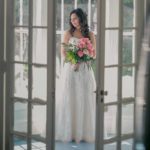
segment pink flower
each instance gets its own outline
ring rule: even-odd
[[[89,51],[88,50],[84,50],[83,53],[87,55],[89,55]]]
[[[79,43],[78,46],[80,49],[84,48],[84,43]]]
[[[86,43],[82,40],[80,39],[78,46],[80,48],[84,48],[86,45]]]
[[[92,47],[93,49],[92,44],[88,44],[87,46],[88,50],[92,51]]]
[[[79,57],[82,57],[84,54],[80,49],[77,53]]]

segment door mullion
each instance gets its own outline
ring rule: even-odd
[[[103,150],[104,146],[103,140],[104,136],[103,137],[104,127],[104,103],[102,102],[101,101],[102,98],[105,98],[99,94],[100,92],[100,90],[104,90],[104,58],[105,40],[105,12],[106,6],[105,8],[106,3],[105,0],[100,0],[98,1],[97,2],[97,15],[98,13],[97,17],[97,52],[96,67],[97,65],[96,72],[96,78],[97,88],[98,96],[96,100],[97,101],[96,106],[96,142],[95,149],[98,150]]]
[[[118,110],[117,115],[118,113],[117,120],[118,118],[117,123],[117,140],[118,138],[117,145],[117,150],[121,150],[121,136],[122,126],[121,128],[122,120],[122,54],[123,38],[123,4],[122,0],[119,0],[119,25],[118,40],[119,38],[118,47],[118,65],[119,63],[118,68],[118,108],[117,112]]]
[[[32,138],[32,102],[30,101],[32,98],[32,63],[31,65],[32,61],[32,33],[33,17],[33,0],[29,0],[29,15],[30,13],[29,18],[29,37],[28,52],[28,64],[29,62],[28,67],[28,100],[29,98],[28,105],[28,117],[27,128],[28,126],[27,135],[27,146],[28,150],[31,150],[32,144],[32,140],[31,142]]]
[[[48,12],[47,23],[48,21],[47,46],[47,83],[47,111],[46,120],[47,118],[46,127],[46,150],[54,150],[55,148],[55,70],[56,66],[55,62],[56,54],[56,24],[55,17],[56,17],[55,13],[56,5],[56,1],[48,0],[47,3],[48,3],[47,8]]]
[[[6,11],[8,15],[7,14],[6,27],[6,62],[6,90],[5,95],[6,93],[5,112],[5,118],[8,118],[6,119],[5,120],[5,124],[6,128],[5,133],[5,149],[12,150],[14,149],[13,136],[14,136],[11,131],[13,130],[14,114],[14,108],[13,103],[11,99],[12,96],[14,91],[14,64],[9,63],[13,60],[14,50],[14,45],[13,41],[14,37],[13,23],[14,13],[14,0],[7,0],[6,7]]]

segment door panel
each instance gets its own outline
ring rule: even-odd
[[[115,4],[110,1],[100,0],[98,4],[99,13],[98,20],[97,48],[100,51],[97,51],[98,58],[97,61],[97,91],[98,95],[97,116],[97,137],[100,137],[96,144],[97,148],[102,150],[110,148],[120,150],[133,149],[134,141],[134,136],[135,128],[134,130],[135,122],[135,86],[136,75],[137,55],[137,46],[138,40],[137,36],[140,34],[138,29],[139,25],[137,21],[137,17],[139,5],[139,1],[133,0],[126,1],[126,0],[121,1],[115,0]]]
[[[54,89],[54,84],[51,83],[54,81],[54,70],[55,66],[53,57],[55,57],[55,53],[52,52],[55,46],[55,42],[51,42],[55,39],[55,31],[50,28],[55,28],[55,24],[51,24],[51,22],[54,22],[54,15],[50,12],[54,5],[53,1],[41,0],[30,0],[32,1],[24,0],[8,0],[8,8],[7,13],[9,14],[8,21],[8,28],[7,30],[9,33],[7,37],[7,56],[8,65],[7,84],[7,98],[6,103],[10,105],[6,107],[8,119],[6,124],[8,128],[7,132],[6,141],[7,144],[6,149],[11,150],[23,149],[24,148],[29,150],[34,149],[50,149],[52,146],[52,142],[51,142],[54,137],[51,133],[53,132],[53,124],[52,117],[49,117],[53,111],[53,104],[49,101],[54,101],[53,93]],[[54,38],[50,39],[53,34]],[[50,42],[48,44],[48,38]]]

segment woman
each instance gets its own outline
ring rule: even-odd
[[[95,138],[95,107],[96,103],[95,96],[94,92],[96,88],[96,85],[93,71],[91,67],[89,68],[90,63],[82,62],[77,64],[73,65],[69,63],[65,63],[61,72],[60,81],[60,85],[57,92],[56,97],[56,136],[55,134],[56,140],[67,142],[74,140],[77,142],[83,141],[90,142],[94,142]],[[94,50],[94,57],[96,57],[96,51],[95,53],[96,45],[95,35],[91,32],[89,30],[87,22],[87,15],[79,7],[70,13],[70,29],[64,32],[63,43],[74,43],[78,44],[79,38],[89,38],[93,46]],[[61,55],[64,61],[65,60],[66,54],[64,47],[61,47]]]

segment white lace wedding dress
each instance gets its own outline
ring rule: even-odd
[[[57,85],[56,90],[56,117],[55,135],[55,139],[60,141],[67,142],[74,140],[79,143],[82,139],[83,140],[87,142],[94,142],[95,138],[95,122],[96,104],[96,100],[94,91],[96,90],[96,85],[95,80],[94,73],[91,67],[89,69],[86,63],[81,63],[78,71],[74,71],[70,63],[65,63],[63,68],[61,72],[60,78]],[[79,39],[74,37],[71,37],[69,41],[69,42],[77,44]]]

